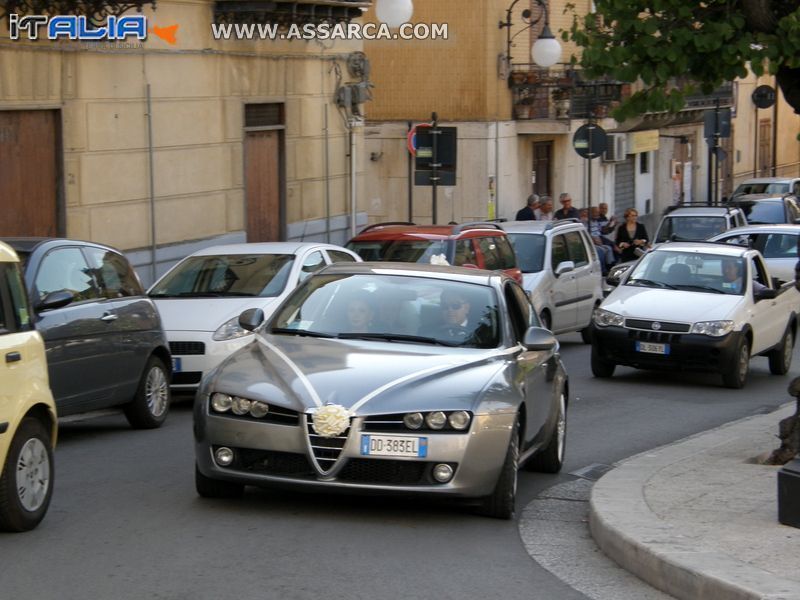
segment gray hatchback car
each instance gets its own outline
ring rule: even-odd
[[[568,382],[555,338],[540,323],[522,287],[505,274],[467,268],[397,263],[333,264],[307,280],[290,295],[266,325],[261,309],[249,309],[240,316],[240,325],[257,333],[249,344],[235,352],[202,382],[195,401],[196,487],[201,497],[239,496],[246,485],[266,486],[291,484],[295,488],[373,493],[425,494],[477,499],[485,515],[509,519],[514,512],[518,466],[551,473],[561,470],[565,446]]]
[[[110,407],[122,407],[130,425],[139,428],[156,428],[166,419],[170,404],[169,386],[171,359],[159,314],[152,300],[147,297],[135,272],[125,257],[114,248],[90,242],[55,238],[4,238],[5,242],[16,251],[23,265],[24,279],[33,313],[33,320],[45,343],[50,383],[59,417]]]

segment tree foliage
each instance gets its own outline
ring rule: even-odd
[[[800,114],[800,0],[595,0],[596,12],[582,17],[575,15],[571,29],[563,34],[565,40],[571,39],[583,49],[580,64],[589,77],[607,76],[623,82],[643,81],[644,88],[636,93],[615,112],[619,120],[649,111],[678,111],[683,107],[685,96],[694,93],[708,94],[725,82],[748,76],[748,65],[757,76],[767,72],[774,75],[788,103]]]

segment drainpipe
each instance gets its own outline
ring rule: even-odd
[[[155,205],[154,182],[154,165],[153,144],[152,121],[151,87],[149,83],[146,84],[146,107],[147,127],[148,145],[149,179],[150,213],[151,245],[151,256],[152,262],[151,266],[152,282],[156,282],[156,252],[157,248],[156,237],[156,224]]]
[[[324,153],[325,169],[325,180],[326,190],[325,194],[326,202],[326,242],[330,244],[331,238],[331,217],[330,194],[329,152],[329,138],[328,115],[328,106],[326,103],[324,110],[324,139],[325,149]]]
[[[349,147],[351,163],[350,167],[351,173],[351,237],[355,237],[356,233],[356,204],[357,200],[356,195],[357,176],[356,171],[355,135],[355,126],[352,120],[349,124]]]

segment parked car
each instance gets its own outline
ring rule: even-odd
[[[91,242],[53,238],[7,238],[6,242],[15,249],[24,265],[24,277],[36,327],[45,342],[50,383],[60,417],[92,410],[120,406],[131,425],[138,428],[158,428],[167,417],[171,399],[168,385],[171,361],[166,339],[156,307],[147,297],[135,272],[123,254],[111,247]]]
[[[739,184],[732,194],[732,198],[736,198],[742,195],[753,194],[762,194],[781,195],[792,194],[797,197],[800,197],[800,177],[759,177],[748,179]]]
[[[247,310],[239,317],[242,327],[256,332],[254,339],[223,362],[202,384],[194,406],[197,492],[204,497],[239,496],[245,486],[291,485],[296,488],[371,493],[428,494],[448,497],[477,499],[485,515],[510,519],[514,511],[518,466],[555,474],[562,468],[565,447],[568,383],[554,336],[540,325],[522,287],[502,273],[446,266],[387,263],[365,263],[327,267],[295,290],[266,325],[260,308]],[[366,299],[374,319],[353,321],[349,310]]]
[[[713,237],[709,241],[721,242],[748,246],[760,252],[772,276],[783,282],[793,281],[795,277],[795,267],[798,261],[798,238],[800,234],[800,225],[788,224],[784,225],[750,225],[743,227],[738,227]]]
[[[362,260],[355,253],[334,244],[278,242],[274,243],[251,243],[215,246],[196,252],[182,260],[155,282],[148,291],[161,314],[173,359],[172,387],[176,390],[195,390],[203,377],[229,355],[252,340],[252,333],[239,326],[238,316],[245,309],[258,307],[268,316],[298,284],[315,272],[329,264],[341,262],[351,263]]]
[[[594,308],[602,302],[602,268],[594,245],[585,227],[581,222],[570,219],[559,221],[524,221],[504,223],[503,226],[514,248],[523,276],[523,285],[544,327],[557,334],[580,330],[585,342],[589,343],[589,328]]]
[[[360,255],[364,261],[388,261],[418,263],[430,263],[441,256],[449,265],[471,267],[490,270],[501,270],[521,284],[522,278],[517,259],[502,227],[494,222],[473,222],[453,225],[416,225],[412,223],[380,223],[366,227],[345,245]]]
[[[53,452],[57,436],[56,408],[49,386],[44,344],[40,334],[34,328],[16,253],[8,246],[0,241],[0,351],[4,359],[0,366],[0,530],[17,532],[34,529],[45,516],[52,496],[54,471]]]
[[[785,375],[790,367],[797,330],[797,312],[800,308],[800,295],[792,281],[777,289],[758,250],[731,245],[710,243],[674,243],[663,245],[646,254],[625,276],[620,284],[594,313],[593,324],[591,368],[595,377],[610,377],[618,364],[647,369],[677,369],[720,372],[725,387],[740,388],[745,385],[751,356],[761,355],[768,356],[770,372],[777,375]]]
[[[745,214],[748,224],[800,224],[800,209],[795,198],[789,195],[773,197],[767,194],[751,194],[739,196],[728,202],[728,206],[740,208]]]

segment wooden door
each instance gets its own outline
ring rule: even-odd
[[[245,142],[245,183],[246,205],[246,229],[248,242],[280,241],[282,236],[281,184],[280,177],[280,132],[271,131],[246,131]]]
[[[551,172],[552,142],[543,142],[539,143],[534,143],[533,152],[534,156],[533,169],[535,173],[535,182],[533,186],[534,193],[540,196],[552,196],[552,187],[551,183],[552,179]]]
[[[27,111],[0,111],[0,204],[3,209],[3,215],[0,219],[0,236],[59,236],[58,217],[59,196],[58,139],[58,112],[50,110],[31,110]]]
[[[759,177],[769,177],[772,173],[772,164],[773,160],[772,153],[772,123],[771,119],[763,119],[759,121],[758,154]]]

